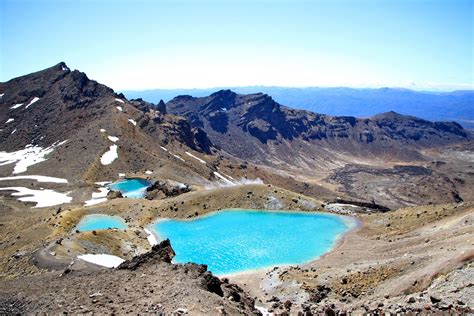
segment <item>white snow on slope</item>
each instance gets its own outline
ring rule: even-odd
[[[100,131],[102,133],[106,132],[106,130],[101,128]]]
[[[65,66],[62,66],[62,70],[65,71],[69,71],[69,68]]]
[[[3,94],[0,94],[0,98],[2,98],[3,97],[5,93],[1,93]]]
[[[233,181],[235,181],[235,179],[229,175],[228,175],[224,173],[222,173],[222,175]]]
[[[135,126],[137,125],[136,121],[132,119],[128,119],[129,122]]]
[[[63,178],[59,178],[46,176],[36,175],[26,175],[22,176],[0,177],[0,181],[17,180],[35,180],[38,182],[59,183],[68,183],[68,180]]]
[[[119,173],[118,176],[120,177],[124,177],[127,175],[124,173]]]
[[[158,242],[156,236],[149,230],[145,228],[144,230],[147,235],[147,239],[150,245],[153,246],[158,244]]]
[[[263,316],[273,316],[274,314],[274,313],[269,312],[267,308],[263,307],[262,307],[255,305],[255,307],[258,311],[259,310],[262,315]]]
[[[115,97],[115,101],[122,103],[125,103],[123,100],[116,98]]]
[[[18,129],[14,129],[11,133],[12,136],[17,130]]]
[[[168,149],[164,148],[166,147],[160,146],[160,148],[166,152],[168,152]]]
[[[259,178],[254,179],[250,179],[242,178],[239,180],[235,180],[231,177],[232,181],[228,181],[222,182],[223,181],[218,182],[210,183],[212,184],[205,185],[205,188],[209,190],[219,188],[236,186],[245,185],[260,185],[265,183]]]
[[[119,257],[113,255],[105,254],[85,254],[83,255],[78,255],[77,258],[91,263],[109,268],[114,268],[118,266],[123,262],[125,261],[125,260]]]
[[[118,154],[117,149],[118,149],[117,145],[112,145],[109,147],[109,151],[105,152],[101,157],[101,161],[102,165],[107,165],[111,164],[114,160],[118,158]]]
[[[151,175],[149,174],[153,174],[153,172],[149,170],[146,170],[145,173],[146,174]]]
[[[102,188],[98,188],[99,192],[93,192],[92,195],[92,199],[96,199],[106,197],[108,193],[110,190],[106,187],[100,187]]]
[[[10,194],[13,196],[20,196],[19,200],[25,202],[34,202],[38,204],[33,208],[47,207],[71,202],[72,198],[68,196],[68,193],[62,193],[47,189],[43,190],[36,190],[30,189],[23,187],[3,187],[5,188],[0,188],[0,190],[16,191],[18,192]]]
[[[118,111],[123,112],[123,108],[120,106],[116,106],[117,110],[120,110]]]
[[[205,164],[206,164],[206,160],[205,162],[204,160],[199,158],[192,154],[186,151],[185,153],[189,156],[199,161],[200,163]]]
[[[33,104],[39,100],[39,99],[38,97],[34,97],[28,104],[29,105],[26,105],[25,109],[26,109]]]
[[[184,162],[185,162],[185,160],[179,156],[175,154],[173,154],[174,157]]]
[[[22,106],[23,104],[24,103],[21,103],[13,105],[10,109],[16,109]]]
[[[215,172],[213,172],[215,176],[219,178],[228,184],[233,185],[234,185],[234,183],[223,176],[219,173],[214,171]]]
[[[48,160],[44,157],[49,154],[57,147],[64,144],[67,141],[64,141],[59,143],[55,143],[47,148],[43,148],[38,146],[27,145],[24,149],[13,152],[0,152],[0,166],[9,164],[16,163],[13,173],[16,174],[21,173],[26,171],[29,166]]]
[[[100,182],[96,182],[94,183],[100,186],[105,186],[107,184],[112,183],[109,181],[98,181]]]
[[[108,136],[108,139],[113,142],[115,143],[116,142],[120,139],[119,138],[114,136]]]
[[[110,190],[106,187],[100,187],[102,188],[98,188],[99,192],[93,192],[92,194],[92,198],[89,200],[85,201],[85,206],[89,206],[101,203],[107,201],[107,199],[106,197],[108,193]],[[101,182],[99,183],[96,184],[103,185],[108,183],[110,182]]]
[[[4,123],[7,124],[14,121],[14,119],[12,118],[10,118]]]

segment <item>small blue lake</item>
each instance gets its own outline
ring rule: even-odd
[[[76,228],[78,230],[82,232],[87,231],[106,229],[111,228],[124,229],[128,228],[125,222],[121,217],[117,216],[113,216],[101,214],[93,214],[91,215],[87,215],[81,219]]]
[[[152,183],[144,179],[138,178],[130,178],[126,179],[108,185],[109,188],[114,191],[120,191],[124,197],[129,198],[143,198],[146,192],[146,188]]]
[[[176,220],[166,219],[157,221],[152,227],[154,233],[161,239],[169,238],[176,255],[173,262],[180,263],[192,262],[208,265],[209,270],[218,275],[222,275],[256,269],[288,264],[299,264],[311,261],[331,250],[340,235],[350,229],[353,224],[346,218],[331,214],[292,212],[258,211],[243,210],[229,210],[216,212],[193,220]]]

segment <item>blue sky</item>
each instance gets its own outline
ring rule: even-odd
[[[473,87],[474,60],[473,49],[473,0],[397,0],[255,1],[186,1],[172,0],[168,1],[54,0],[0,0],[0,81],[42,69],[64,61],[72,68],[86,72],[90,77],[117,89],[182,88],[197,88],[223,86],[270,85],[281,86],[349,86],[360,87],[399,86],[417,89],[460,89]]]

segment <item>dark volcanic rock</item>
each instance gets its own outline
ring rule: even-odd
[[[277,103],[269,96],[261,93],[245,95],[240,95],[228,90],[221,90],[207,97],[196,98],[189,96],[177,97],[166,104],[168,112],[186,117],[194,127],[202,128],[209,136],[212,143],[238,158],[251,160],[255,162],[271,161],[275,151],[279,153],[279,158],[291,164],[295,164],[295,157],[301,156],[303,160],[309,160],[328,149],[346,152],[356,156],[379,155],[409,160],[422,158],[417,149],[421,147],[434,147],[464,141],[469,138],[466,132],[458,123],[448,122],[432,122],[391,112],[378,115],[368,119],[359,119],[352,117],[323,115],[307,111],[291,109]]]
[[[108,192],[106,197],[107,197],[108,200],[119,198],[123,198],[123,196],[121,192],[119,191],[114,191],[112,190]]]
[[[187,192],[192,191],[188,184],[173,184],[169,182],[165,181],[156,181],[150,186],[146,190],[146,197],[149,199],[155,199],[163,197],[172,197],[180,195]]]
[[[137,256],[120,264],[116,269],[124,269],[135,270],[142,265],[147,264],[152,264],[158,262],[162,262],[171,263],[172,258],[175,256],[175,253],[168,238],[160,243],[152,247],[151,251]]]

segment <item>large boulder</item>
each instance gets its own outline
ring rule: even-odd
[[[146,198],[151,199],[157,199],[169,197],[174,197],[190,191],[191,191],[190,185],[186,184],[168,181],[161,181],[157,180],[152,185],[147,188]]]

